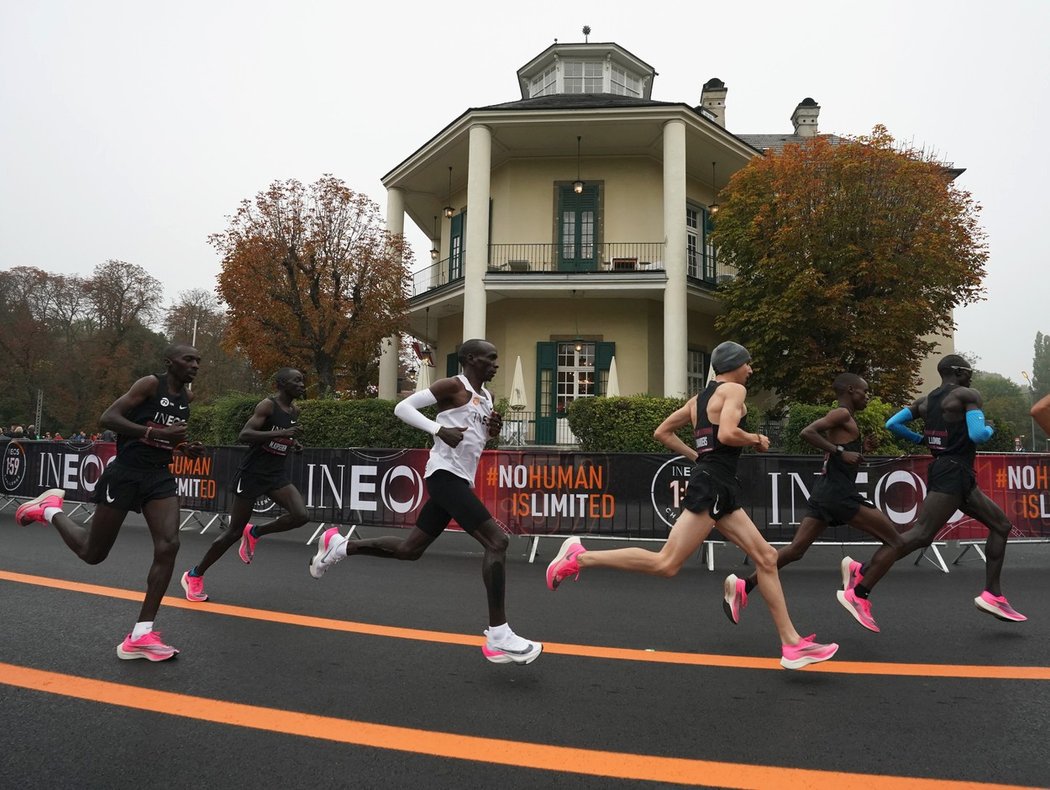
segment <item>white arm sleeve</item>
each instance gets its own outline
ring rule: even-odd
[[[420,429],[431,435],[436,435],[440,429],[439,423],[430,419],[420,412],[419,409],[436,404],[437,400],[433,393],[428,389],[415,393],[397,403],[394,409],[394,415],[409,425]]]

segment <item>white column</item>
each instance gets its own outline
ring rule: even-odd
[[[687,389],[688,340],[687,270],[685,215],[686,199],[686,149],[684,120],[671,120],[664,125],[663,144],[663,204],[665,243],[664,258],[667,276],[667,282],[664,297],[664,397],[685,396]]]
[[[400,338],[397,334],[381,340],[380,353],[378,395],[380,399],[394,400],[397,395],[397,380],[399,364]],[[387,194],[387,209],[386,222],[388,231],[393,234],[404,234],[404,192],[398,188],[389,188]]]
[[[488,262],[488,236],[491,169],[491,131],[487,126],[477,125],[470,128],[464,267],[464,295],[463,340],[485,337],[487,304],[484,283]]]

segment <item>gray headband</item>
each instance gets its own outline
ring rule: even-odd
[[[717,376],[736,369],[751,361],[751,356],[745,347],[733,341],[727,341],[718,345],[711,354],[711,366]]]

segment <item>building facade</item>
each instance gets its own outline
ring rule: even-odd
[[[528,441],[547,444],[571,441],[563,418],[571,400],[609,393],[681,396],[696,392],[705,377],[709,352],[720,340],[713,323],[722,308],[717,287],[735,272],[720,261],[708,239],[719,190],[736,170],[764,151],[817,135],[819,107],[811,98],[800,103],[791,117],[795,131],[786,135],[736,135],[726,129],[726,85],[716,78],[704,84],[699,105],[651,100],[655,69],[615,43],[553,44],[519,70],[520,100],[467,110],[382,178],[388,194],[388,228],[403,233],[407,217],[433,239],[432,264],[416,273],[411,291],[409,331],[432,351],[439,376],[457,373],[454,350],[464,338],[485,337],[501,352],[502,372],[492,385],[496,397],[511,397],[514,364],[520,356],[525,382]],[[380,397],[394,398],[396,390],[396,340],[390,339],[381,360]]]

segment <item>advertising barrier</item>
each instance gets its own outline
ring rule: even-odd
[[[605,454],[497,449],[482,454],[475,490],[496,519],[513,535],[587,534],[607,537],[664,539],[677,516],[693,465],[682,458],[656,454]],[[412,527],[426,497],[423,474],[429,451],[312,448],[290,458],[289,471],[314,521],[388,527]],[[9,498],[30,498],[49,488],[62,488],[69,502],[88,502],[103,469],[116,456],[114,443],[79,444],[12,440],[0,443],[3,460],[0,493]],[[822,457],[745,454],[739,468],[746,508],[769,542],[789,541],[806,511],[806,500],[821,466]],[[1050,456],[1044,454],[978,454],[976,468],[979,487],[1003,509],[1014,525],[1013,538],[1050,538]],[[925,495],[927,456],[871,459],[859,469],[857,487],[902,529],[912,522]],[[201,459],[176,456],[171,469],[177,478],[182,509],[210,513],[228,512],[233,478],[247,448],[215,446]],[[957,511],[936,540],[983,540],[987,531]],[[829,528],[822,539],[834,542],[869,541],[869,536],[845,526]],[[273,502],[260,499],[255,508],[261,514],[276,514]]]

